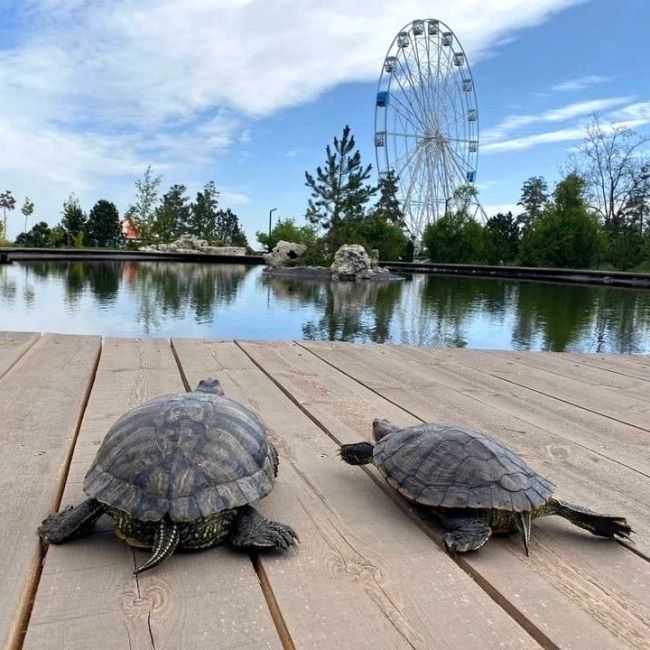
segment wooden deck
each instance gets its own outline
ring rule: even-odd
[[[442,350],[335,343],[262,343],[222,341],[102,339],[98,337],[0,333],[0,512],[0,643],[7,648],[95,649],[114,648],[352,648],[650,648],[650,359],[646,357]],[[131,571],[146,555],[127,547],[110,532],[110,521],[100,520],[97,534],[65,545],[41,548],[35,530],[48,511],[82,499],[82,479],[108,427],[127,409],[157,394],[183,390],[209,375],[220,378],[228,394],[261,414],[281,455],[280,476],[273,493],[261,502],[260,511],[295,527],[302,541],[295,552],[254,557],[224,548],[179,555],[136,578]],[[452,558],[442,549],[440,527],[394,495],[375,470],[346,466],[336,456],[337,445],[369,437],[371,420],[378,415],[406,425],[429,420],[459,423],[484,430],[507,444],[557,485],[558,495],[600,511],[626,515],[636,532],[633,546],[595,538],[555,517],[535,522],[530,558],[515,538],[495,538],[479,552]]]

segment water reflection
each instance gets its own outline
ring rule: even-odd
[[[259,266],[150,262],[40,262],[0,267],[0,328],[132,336],[204,336],[230,338],[285,339],[293,338],[402,343],[435,346],[462,346],[484,348],[606,352],[650,352],[650,291],[438,276],[412,275],[399,282],[371,283],[336,283],[263,277]]]

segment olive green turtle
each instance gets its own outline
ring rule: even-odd
[[[377,418],[373,423],[373,436],[376,444],[365,442],[342,445],[339,452],[343,460],[352,465],[374,464],[397,491],[409,500],[432,508],[440,519],[446,532],[443,540],[450,553],[476,550],[485,544],[493,532],[519,532],[528,555],[532,519],[549,515],[558,515],[598,536],[612,538],[629,538],[631,530],[624,517],[601,515],[552,497],[555,485],[532,470],[518,455],[485,434],[457,426],[430,423],[403,428]]]
[[[234,547],[246,549],[287,549],[299,539],[290,526],[264,519],[250,504],[264,497],[271,491],[278,467],[278,456],[259,418],[244,406],[226,397],[218,380],[205,379],[192,392],[157,397],[127,412],[108,431],[85,478],[84,489],[89,498],[79,505],[48,516],[38,530],[39,536],[53,543],[62,543],[89,533],[98,517],[107,513],[114,521],[116,535],[131,545],[152,549],[151,557],[135,573],[151,568],[171,556],[176,549],[203,549],[227,542]]]

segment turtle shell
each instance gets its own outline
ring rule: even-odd
[[[222,396],[197,392],[155,398],[127,412],[109,430],[85,479],[84,490],[91,497],[143,521],[158,521],[168,514],[172,521],[183,522],[192,521],[259,500],[270,492],[277,467],[277,453],[267,439],[263,424],[253,413],[235,401]]]
[[[373,461],[386,477],[387,481],[407,498],[425,505],[448,508],[496,509],[517,512],[525,512],[545,504],[554,490],[554,484],[540,476],[512,451],[486,435],[456,426],[431,424],[425,424],[392,432],[381,439],[374,447]]]

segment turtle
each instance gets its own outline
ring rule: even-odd
[[[556,485],[535,472],[517,454],[487,435],[461,426],[429,423],[401,428],[384,419],[374,419],[373,425],[374,444],[363,442],[342,445],[339,452],[342,460],[351,465],[375,464],[389,484],[410,501],[432,508],[445,529],[444,544],[451,554],[477,550],[485,544],[493,533],[519,532],[528,556],[532,519],[549,515],[558,515],[600,537],[628,539],[632,531],[624,517],[603,515],[552,497]]]
[[[79,505],[49,515],[37,530],[40,537],[56,545],[90,533],[95,522],[103,513],[113,518],[115,534],[132,546],[152,549],[149,559],[135,570],[135,574],[152,568],[172,555],[176,549],[203,549],[227,542],[234,547],[248,550],[285,549],[294,546],[299,537],[290,526],[265,519],[251,504],[271,492],[278,468],[278,453],[268,439],[262,421],[243,405],[226,397],[219,380],[208,378],[200,381],[195,391],[156,397],[128,411],[109,429],[85,478],[83,488],[89,498]]]

